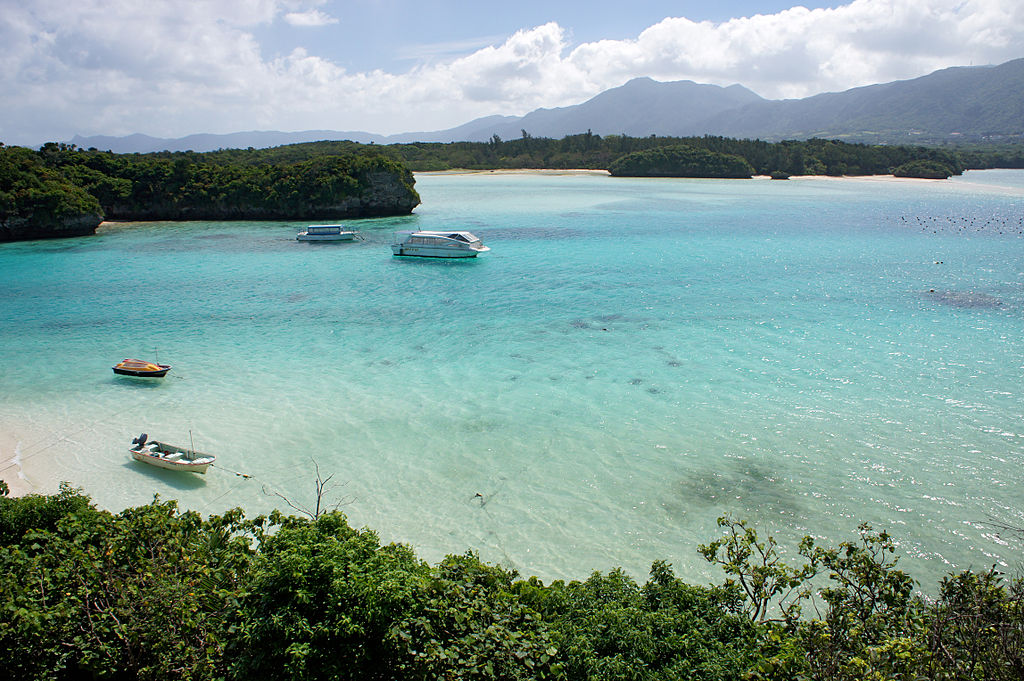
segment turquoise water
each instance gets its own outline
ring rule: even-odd
[[[333,476],[328,496],[356,525],[373,527],[387,541],[408,542],[428,561],[468,550],[541,578],[579,578],[620,565],[641,578],[655,559],[666,559],[688,580],[718,579],[695,549],[718,534],[714,518],[727,511],[749,519],[787,543],[808,532],[832,543],[849,539],[864,520],[898,538],[907,568],[926,582],[955,567],[1016,566],[1022,548],[985,523],[1024,523],[1024,171],[985,171],[946,182],[802,179],[789,182],[621,179],[590,175],[417,175],[423,203],[411,217],[358,222],[366,241],[348,244],[296,243],[300,223],[143,223],[106,225],[92,238],[0,245],[0,444],[0,477],[20,475],[45,492],[67,479],[113,510],[149,501],[155,493],[207,514],[240,504],[254,514],[293,502],[312,505],[316,469]],[[471,262],[395,259],[388,248],[394,230],[462,228],[476,232],[493,251]],[[220,467],[196,477],[155,470],[128,459],[130,439],[141,433],[218,455]],[[174,365],[166,380],[149,383],[113,376],[112,364],[137,355]]]

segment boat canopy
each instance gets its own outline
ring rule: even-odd
[[[136,359],[124,359],[116,366],[119,368],[148,371],[158,371],[163,368],[156,364],[147,361]]]
[[[433,236],[446,238],[460,241],[466,243],[470,243],[481,240],[477,237],[468,231],[421,231],[419,232],[411,232],[411,236]]]

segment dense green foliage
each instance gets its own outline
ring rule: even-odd
[[[356,216],[408,212],[418,203],[411,174],[402,164],[378,155],[365,153],[323,154],[298,160],[276,159],[271,161],[255,150],[236,150],[230,153],[116,154],[49,144],[38,152],[45,164],[95,196],[109,219],[311,219],[341,215],[354,211]],[[347,202],[361,197],[371,188],[373,177],[382,175],[395,177],[408,194],[402,206],[361,207],[349,208]]]
[[[57,170],[47,165],[39,153],[20,147],[6,147],[0,143],[0,240],[4,239],[11,227],[12,222],[30,220],[42,225],[54,225],[65,219],[93,215],[98,217],[102,210],[97,199]]]
[[[399,162],[375,153],[322,154],[295,160],[277,158],[272,161],[252,149],[210,154],[116,154],[51,143],[37,151],[0,145],[0,240],[20,237],[13,226],[15,219],[29,238],[48,235],[61,236],[61,223],[93,215],[91,226],[76,233],[91,233],[102,218],[125,220],[156,219],[172,220],[195,219],[318,219],[407,214],[419,203],[411,172]]]
[[[0,498],[0,540],[0,546],[17,544],[28,531],[55,531],[58,522],[68,515],[87,510],[89,506],[89,500],[65,483],[61,483],[59,494],[51,496],[33,495],[27,496],[13,503]],[[0,497],[7,495],[9,489],[4,481],[0,481]]]
[[[744,159],[735,155],[716,152],[684,145],[674,145],[637,152],[623,156],[612,163],[608,169],[612,176],[673,177],[680,177],[748,179],[753,175],[755,169]]]
[[[512,679],[617,680],[748,679],[1020,679],[1024,674],[1024,584],[993,571],[956,573],[943,580],[933,601],[916,594],[913,580],[898,568],[893,539],[862,525],[858,540],[825,549],[806,537],[798,549],[802,564],[788,565],[778,545],[737,520],[719,519],[727,534],[699,549],[709,561],[722,566],[729,578],[722,587],[692,586],[679,581],[665,563],[656,562],[643,586],[619,570],[591,575],[586,581],[544,583],[480,561],[474,554],[450,556],[434,567],[422,562],[406,545],[382,545],[373,531],[353,529],[337,511],[301,518],[273,515],[247,520],[239,509],[205,519],[163,500],[114,514],[94,508],[88,498],[65,486],[58,495],[9,498],[0,483],[0,667],[5,677],[31,679]],[[814,602],[816,618],[801,617],[801,603]]]
[[[945,147],[954,151],[961,160],[966,168],[975,169],[1008,168],[1020,169],[1024,167],[1024,144],[1018,143],[1012,144],[983,144],[959,145],[955,147]]]
[[[947,179],[954,174],[954,170],[946,164],[939,161],[931,160],[918,160],[903,164],[893,170],[894,177],[900,177],[930,179]]]
[[[610,169],[617,160],[634,153],[684,145],[694,149],[740,157],[752,166],[756,174],[768,175],[775,170],[792,175],[857,175],[888,174],[902,164],[917,160],[936,160],[948,165],[958,174],[968,167],[979,167],[995,157],[996,150],[972,150],[972,166],[966,165],[954,148],[854,144],[822,139],[777,142],[709,136],[684,138],[651,136],[638,138],[618,135],[600,136],[589,132],[565,137],[559,140],[533,137],[524,132],[521,138],[505,141],[496,136],[488,142],[424,143],[382,145],[364,145],[346,141],[306,143],[253,151],[254,156],[274,163],[284,159],[293,162],[325,154],[357,153],[375,153],[400,161],[414,171],[433,171],[457,169]],[[230,158],[236,151],[209,152],[213,159],[220,155]]]

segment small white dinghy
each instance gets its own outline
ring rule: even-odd
[[[137,438],[133,439],[132,446],[129,451],[135,460],[169,470],[178,470],[199,473],[205,473],[207,469],[215,460],[214,456],[154,440],[148,440],[147,433],[143,433]]]

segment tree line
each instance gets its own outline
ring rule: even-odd
[[[622,135],[599,136],[590,132],[554,139],[533,137],[524,130],[519,138],[504,140],[496,135],[486,142],[418,143],[379,145],[340,141],[311,142],[255,152],[270,158],[302,158],[317,154],[363,151],[382,155],[400,161],[415,172],[460,169],[482,170],[495,169],[593,169],[608,170],[618,161],[632,154],[680,147],[738,157],[750,164],[754,174],[769,175],[775,172],[791,175],[860,175],[891,174],[899,167],[915,161],[927,161],[940,164],[949,169],[948,176],[970,168],[1005,167],[1024,167],[1024,155],[1014,147],[971,147],[969,153],[962,153],[955,147],[938,147],[854,144],[835,140],[816,139],[775,142],[714,136],[690,137],[633,137]],[[237,152],[211,152],[231,155]]]
[[[744,522],[721,517],[722,535],[697,550],[727,577],[720,586],[689,585],[675,576],[667,562],[657,561],[642,585],[617,568],[574,581],[544,583],[465,553],[428,565],[404,544],[382,544],[374,531],[353,529],[339,511],[247,518],[240,508],[205,518],[161,500],[115,513],[97,509],[85,494],[64,484],[57,495],[8,498],[0,480],[0,667],[6,677],[45,680],[71,679],[319,679],[546,679],[590,681],[854,679],[1017,680],[1024,677],[1024,581],[991,570],[954,572],[942,580],[933,598],[919,595],[915,580],[898,568],[894,538],[863,525],[854,539],[829,548],[805,537],[793,558]]]
[[[143,154],[121,154],[51,142],[36,150],[0,145],[0,239],[11,237],[13,226],[28,223],[43,230],[84,217],[96,217],[92,229],[103,219],[133,220],[240,219],[320,219],[409,213],[419,202],[411,172],[459,169],[599,169],[622,175],[745,177],[756,174],[784,177],[791,175],[857,175],[892,174],[914,177],[948,177],[969,168],[1024,167],[1024,148],[1019,145],[950,147],[854,144],[822,139],[777,142],[709,136],[680,138],[674,137],[579,134],[557,139],[535,138],[524,130],[520,138],[505,140],[496,135],[486,142],[420,143],[379,145],[340,141],[313,142],[266,149],[234,149],[209,152],[163,152]]]

